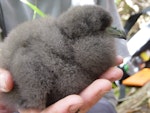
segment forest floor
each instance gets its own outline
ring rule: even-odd
[[[148,83],[142,87],[138,88],[136,88],[136,91],[130,95],[126,96],[123,102],[117,106],[117,112],[120,113],[150,113],[150,82]],[[132,87],[131,88],[132,90]]]

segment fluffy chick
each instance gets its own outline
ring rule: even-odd
[[[109,13],[104,10],[99,6],[89,5],[85,6],[80,6],[74,7],[65,12],[59,17],[57,19],[53,19],[49,17],[38,19],[23,23],[10,32],[7,38],[0,45],[0,67],[9,70],[12,74],[14,82],[14,86],[13,90],[7,93],[1,93],[1,101],[4,102],[10,106],[14,106],[20,109],[28,109],[30,108],[43,109],[64,97],[71,94],[78,94],[96,79],[105,71],[110,67],[114,65],[116,53],[115,48],[113,36],[106,32],[106,28],[111,25],[112,19]]]

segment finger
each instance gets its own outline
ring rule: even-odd
[[[83,101],[81,97],[77,95],[70,95],[60,100],[52,105],[45,109],[41,112],[42,111],[32,109],[26,110],[19,110],[20,113],[76,113],[76,110],[77,112],[79,108],[83,105]]]
[[[96,104],[101,97],[110,90],[111,90],[112,86],[111,82],[107,80],[103,79],[99,79],[95,81],[82,92],[81,92],[80,96],[83,98],[84,102],[84,107],[83,105],[81,109],[80,107],[80,113],[84,113],[88,111],[94,104]]]
[[[113,82],[122,78],[123,74],[123,71],[119,68],[115,67],[111,67],[113,68],[108,69],[105,73],[100,76],[100,78],[106,79],[111,81],[112,82]]]
[[[116,59],[116,66],[117,66],[123,63],[123,57],[121,56],[117,56]]]
[[[13,79],[10,73],[7,71],[3,69],[0,69],[0,92],[9,92],[13,87]]]
[[[7,113],[6,107],[0,104],[0,113]]]
[[[80,96],[76,95],[70,95],[60,100],[54,104],[43,111],[40,113],[76,113],[81,106],[83,106],[83,100]]]
[[[0,113],[8,113],[10,112],[4,109],[1,110],[0,108]]]
[[[2,104],[0,104],[0,113],[14,113],[15,110],[7,107]]]
[[[19,110],[18,109],[19,113],[41,113],[41,110],[33,109],[29,109],[27,110]]]
[[[111,67],[113,68],[108,69],[106,72],[101,75],[100,74],[100,78],[106,79],[111,81],[112,82],[113,82],[122,78],[123,74],[122,70],[121,69],[116,67]],[[118,57],[117,55],[116,60],[115,66],[120,65],[123,61],[123,57],[119,56]]]

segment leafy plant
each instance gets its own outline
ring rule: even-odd
[[[30,7],[34,12],[33,19],[35,18],[36,14],[37,14],[42,17],[46,16],[46,14],[42,12],[39,8],[31,3],[27,0],[19,0]]]

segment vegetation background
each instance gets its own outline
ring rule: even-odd
[[[122,103],[118,105],[117,110],[118,113],[150,113],[150,81],[148,84],[142,87],[126,87],[127,91],[126,100]],[[117,5],[117,8],[121,18],[123,26],[124,26],[129,17],[133,14],[140,12],[147,7],[150,7],[150,0],[115,0]],[[140,17],[130,31],[128,35],[128,39],[130,39],[135,33],[141,29],[142,25],[143,25],[148,22],[150,22],[150,11],[149,14],[141,15]]]
[[[150,0],[116,0],[116,2],[118,10],[119,13],[123,24],[124,25],[127,20],[130,16],[131,15],[137,13],[141,11],[147,7],[150,6]],[[128,37],[130,38],[131,37],[141,28],[142,24],[146,23],[146,22],[150,21],[150,15],[146,14],[141,16],[140,17],[137,21],[136,23],[131,30],[128,35],[129,35]]]

